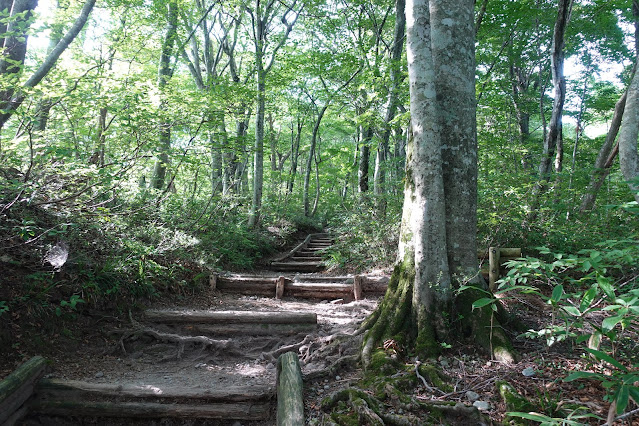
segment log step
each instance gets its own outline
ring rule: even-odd
[[[353,292],[353,284],[317,283],[288,283],[286,285],[284,295],[293,297],[314,298],[322,299],[333,298],[341,298],[345,297],[352,298]]]
[[[317,315],[312,312],[263,311],[197,311],[149,310],[145,312],[145,318],[149,321],[160,323],[189,323],[212,324],[317,324]]]
[[[295,262],[320,262],[324,259],[320,256],[298,256],[297,255],[290,257],[289,260]]]
[[[30,406],[32,413],[44,415],[133,418],[160,418],[164,417],[202,419],[266,420],[270,416],[274,391],[270,386],[250,386],[246,387],[226,386],[218,388],[211,387],[197,391],[190,388],[168,388],[163,385],[121,385],[88,383],[79,381],[41,380],[36,389],[35,397]]]
[[[318,262],[271,262],[271,268],[275,270],[281,271],[304,272],[316,272],[322,270],[324,266],[322,263]]]
[[[318,256],[318,250],[303,250],[305,251],[300,251],[295,253],[294,256],[301,257],[314,257]]]

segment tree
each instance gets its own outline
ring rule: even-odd
[[[533,190],[533,201],[531,205],[530,219],[535,217],[539,204],[539,198],[546,189],[550,176],[552,160],[555,156],[555,171],[561,172],[563,161],[563,124],[562,117],[566,93],[566,83],[564,73],[564,52],[566,27],[570,17],[572,5],[572,0],[559,0],[557,18],[555,24],[552,41],[551,70],[554,96],[552,114],[548,131],[544,138],[542,157],[538,170],[538,181]]]
[[[163,38],[162,47],[158,70],[157,86],[161,96],[164,96],[164,92],[173,72],[171,68],[171,62],[174,52],[174,47],[177,37],[177,29],[178,9],[177,2],[171,0],[167,6],[167,21],[164,39]],[[151,181],[151,187],[159,190],[163,188],[166,174],[166,169],[169,162],[169,154],[171,146],[171,122],[166,118],[161,118],[159,125],[159,145],[160,153],[155,165]],[[160,108],[160,112],[164,112],[166,108],[166,101],[162,98]]]
[[[639,155],[637,149],[637,142],[639,135],[639,72],[635,72],[627,92],[627,98],[620,129],[619,130],[619,156],[621,171],[629,186],[634,195],[635,200],[639,203]],[[635,68],[639,67],[639,56]]]
[[[27,36],[31,23],[31,16],[37,2],[32,0],[27,1],[17,0],[14,2],[7,2],[6,6],[13,3],[11,10],[11,18],[6,26],[0,26],[0,35],[10,35],[0,39],[0,46],[4,47],[5,56],[0,59],[0,75],[2,79],[8,78],[11,84],[8,88],[0,91],[0,131],[16,110],[26,98],[26,91],[36,86],[51,70],[55,65],[58,59],[79,33],[84,26],[97,0],[87,0],[75,21],[63,37],[59,41],[54,48],[50,50],[46,58],[33,74],[18,88],[15,81],[20,75],[24,64],[27,47]]]
[[[263,183],[264,131],[264,126],[266,102],[266,76],[273,66],[277,53],[286,41],[302,9],[294,11],[298,1],[293,1],[290,6],[271,0],[264,2],[260,0],[255,0],[254,7],[246,6],[246,10],[250,14],[252,25],[252,38],[255,48],[255,58],[257,105],[255,121],[255,131],[253,193],[248,223],[250,228],[258,225],[262,200]],[[283,30],[279,37],[279,42],[269,51],[269,35],[276,31],[274,20],[282,8],[283,10],[280,22],[284,24]],[[289,14],[293,14],[293,18],[289,18]]]
[[[386,339],[401,340],[406,346],[413,347],[419,356],[439,353],[440,344],[451,338],[452,329],[460,329],[467,336],[474,334],[477,341],[503,359],[510,359],[506,340],[500,330],[492,329],[492,341],[488,336],[487,313],[482,310],[472,313],[468,301],[477,295],[473,291],[454,297],[455,288],[466,283],[481,287],[486,285],[478,274],[476,247],[477,167],[474,39],[473,0],[413,0],[406,3],[407,29],[407,50],[410,92],[410,104],[412,137],[408,142],[403,212],[397,262],[383,301],[364,326],[369,328],[363,351],[365,366],[370,359],[373,348]],[[454,325],[452,320],[457,312],[464,315],[464,326]]]

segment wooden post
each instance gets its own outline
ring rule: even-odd
[[[279,356],[277,363],[277,426],[300,426],[305,424],[304,415],[303,388],[303,384],[298,355],[294,352],[287,352]]]
[[[36,382],[40,379],[44,372],[46,365],[45,359],[39,356],[35,356],[20,366],[0,383],[0,424],[5,424],[7,420],[17,421],[17,418],[12,417],[28,399],[32,396]]]
[[[212,290],[216,290],[217,288],[217,279],[218,277],[216,273],[212,273],[210,276],[209,281],[211,291]]]
[[[496,282],[499,278],[500,272],[500,258],[501,250],[496,247],[489,247],[489,289],[494,292],[496,289]]]
[[[363,285],[363,277],[357,274],[354,278],[353,288],[354,300],[358,301],[362,299]]]
[[[281,276],[277,279],[276,284],[276,292],[275,296],[277,300],[282,299],[284,293],[286,278],[283,276]]]

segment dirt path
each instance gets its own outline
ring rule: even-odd
[[[376,306],[378,296],[354,301],[352,291],[336,298],[346,288],[353,285],[353,276],[330,278],[320,271],[321,267],[318,251],[330,245],[329,240],[323,237],[311,240],[273,262],[274,271],[265,270],[253,275],[223,275],[218,278],[219,285],[191,300],[164,302],[153,306],[150,310],[132,315],[128,324],[108,325],[108,334],[113,337],[104,347],[96,348],[90,353],[69,354],[57,359],[46,379],[55,384],[63,382],[79,387],[64,394],[54,391],[43,397],[36,410],[51,413],[50,407],[65,405],[68,398],[85,400],[99,416],[32,416],[26,424],[131,424],[131,417],[117,418],[136,404],[186,404],[196,411],[205,405],[226,404],[218,416],[210,413],[192,419],[167,420],[162,407],[154,414],[148,410],[141,421],[147,424],[197,424],[199,418],[208,418],[206,424],[267,425],[275,423],[274,403],[277,356],[286,351],[294,351],[299,355],[305,382],[314,383],[307,407],[316,406],[315,400],[336,386],[348,386],[349,378],[339,376],[338,369],[356,355],[357,345],[335,345],[336,341],[354,335],[360,323]],[[264,295],[251,295],[245,284],[251,281],[262,289],[276,285],[279,276],[285,276],[287,286],[281,299]],[[276,316],[275,324],[242,323],[234,319],[223,319],[221,324],[212,324],[210,318],[202,320],[202,315],[243,317]],[[317,289],[329,285],[340,291],[332,296],[317,299]],[[300,324],[300,320],[285,319],[293,314],[305,318],[316,318],[316,323]],[[298,291],[315,296],[311,299],[288,296]],[[154,320],[154,316],[169,315],[174,319]],[[219,401],[213,399],[213,395],[227,395]],[[138,392],[154,392],[151,398]],[[83,410],[76,407],[74,414]]]

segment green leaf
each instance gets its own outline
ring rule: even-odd
[[[620,363],[609,355],[604,352],[598,350],[587,348],[585,350],[593,355],[599,360],[603,360],[625,372],[628,372],[627,368]]]
[[[513,417],[520,417],[525,419],[530,420],[541,422],[546,422],[550,420],[551,420],[551,418],[545,415],[537,413],[531,412],[527,413],[521,412],[508,412],[507,415]]]
[[[575,316],[581,316],[581,312],[576,307],[572,306],[565,306],[563,307],[562,307],[564,311],[570,315]]]
[[[597,277],[597,282],[608,298],[613,299],[615,298],[615,295],[614,288],[609,278],[599,275]]]
[[[634,386],[630,386],[632,387],[629,387],[629,397],[632,398],[635,403],[635,404],[639,404],[639,387]]]
[[[622,385],[619,389],[616,395],[615,399],[617,403],[617,415],[622,414],[625,410],[628,404],[629,394],[629,385]]]
[[[562,284],[555,286],[552,293],[551,297],[551,301],[555,303],[559,302],[564,294],[564,289]]]
[[[612,330],[618,323],[622,321],[623,317],[623,315],[617,315],[619,316],[615,316],[609,317],[603,320],[602,325],[602,329],[607,332],[608,331]]]
[[[581,371],[577,371],[570,374],[565,378],[564,377],[563,381],[568,382],[581,379],[598,379],[602,376],[601,375],[597,373]]]
[[[598,292],[597,286],[593,285],[585,292],[582,298],[580,305],[580,309],[582,312],[589,308],[596,297]]]
[[[477,300],[473,303],[472,308],[475,309],[481,308],[493,303],[497,300],[493,298],[483,298],[478,300]]]

